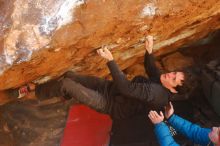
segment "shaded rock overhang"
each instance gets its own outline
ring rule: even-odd
[[[104,45],[108,45],[113,53],[115,59],[122,69],[128,68],[134,64],[143,57],[145,52],[144,45],[145,37],[150,34],[155,37],[155,45],[154,47],[155,55],[159,56],[173,51],[184,44],[197,40],[220,28],[220,0],[187,0],[183,1],[169,0],[140,0],[136,1],[132,0],[58,0],[38,0],[34,1],[28,0],[7,0],[9,1],[0,0],[0,53],[1,57],[0,62],[0,90],[17,87],[31,81],[39,82],[53,78],[60,75],[68,70],[72,70],[84,74],[96,75],[102,77],[109,74],[106,65],[106,61],[101,58],[96,54],[96,50]]]

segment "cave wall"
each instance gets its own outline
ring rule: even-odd
[[[208,34],[220,28],[220,0],[187,0],[183,1],[169,0],[140,0],[136,1],[132,0],[39,0],[7,0],[9,1],[0,0],[0,53],[1,57],[0,62],[0,90],[17,87],[31,81],[39,83],[58,76],[69,69],[83,74],[87,74],[99,76],[105,76],[109,74],[106,65],[106,61],[100,58],[95,51],[104,45],[108,45],[113,53],[115,59],[122,69],[126,69],[143,59],[145,50],[144,45],[145,37],[150,34],[155,37],[155,45],[154,47],[155,55],[159,56],[173,51],[180,46],[202,38]]]

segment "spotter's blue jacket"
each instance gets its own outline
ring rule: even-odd
[[[211,143],[209,138],[208,135],[211,131],[211,129],[207,128],[202,128],[198,125],[192,123],[174,114],[168,119],[168,123],[179,133],[183,135],[192,141],[193,143],[198,144],[202,146],[206,146],[211,145],[209,146],[214,146],[213,143]],[[167,125],[163,122],[160,123],[155,125],[155,133],[159,143],[162,146],[180,146],[174,140],[171,134]]]

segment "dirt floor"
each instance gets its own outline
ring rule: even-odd
[[[6,104],[0,108],[0,146],[59,146],[61,137],[62,137],[64,128],[66,123],[66,119],[68,115],[68,110],[70,105],[72,104],[71,101],[52,103],[58,101],[56,98],[41,102],[36,100],[16,101]]]

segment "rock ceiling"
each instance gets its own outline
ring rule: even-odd
[[[220,28],[220,0],[165,0],[69,0],[0,0],[0,53],[1,57],[0,62],[0,90],[17,87],[31,81],[39,82],[53,78],[68,70],[72,70],[77,72],[99,76],[105,76],[109,74],[106,66],[106,62],[96,54],[96,50],[104,45],[108,45],[113,53],[115,59],[122,69],[126,69],[135,64],[143,57],[145,51],[143,47],[146,35],[152,34],[155,38],[155,45],[154,47],[155,55],[165,54],[174,50],[180,46],[199,39],[207,35],[207,34]]]

